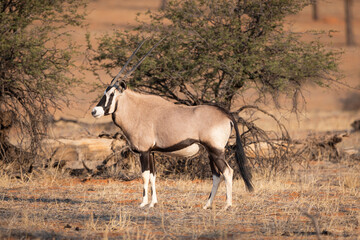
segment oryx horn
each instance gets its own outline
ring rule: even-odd
[[[117,74],[111,82],[110,86],[113,86],[116,82],[122,73],[130,62],[135,55],[145,42],[148,39],[144,39],[138,46],[136,49],[129,58],[118,74]]]
[[[154,49],[165,39],[163,38],[155,44],[148,52],[145,56],[143,56],[137,64],[127,73],[126,74],[122,79],[122,81],[127,79],[137,68],[153,50]]]

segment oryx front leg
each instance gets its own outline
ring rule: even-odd
[[[150,208],[154,207],[157,202],[156,190],[155,185],[156,176],[155,173],[155,164],[153,158],[150,153],[151,152],[143,152],[145,153],[141,153],[140,158],[142,171],[142,175],[144,183],[143,188],[143,199],[141,205],[140,203],[140,207],[143,207],[148,204],[148,186],[150,180],[151,186],[152,198],[149,206]]]
[[[149,206],[150,208],[155,206],[155,205],[157,202],[156,190],[155,185],[156,175],[152,173],[150,173],[150,178],[151,188],[152,198],[151,202]]]
[[[150,175],[150,170],[146,170],[142,172],[143,184],[143,195],[142,204],[141,202],[140,207],[143,207],[147,205],[148,203],[148,187]]]
[[[156,189],[155,184],[156,176],[156,172],[155,163],[154,154],[149,154],[149,158],[150,162],[149,166],[150,168],[150,179],[151,187],[152,199],[149,207],[151,208],[155,206],[155,203],[156,205],[158,201],[157,200]]]

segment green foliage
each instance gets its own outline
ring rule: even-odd
[[[269,93],[275,100],[282,92],[296,100],[305,83],[314,83],[321,86],[331,85],[331,80],[337,80],[339,52],[327,49],[317,41],[306,42],[301,39],[302,35],[283,29],[284,18],[291,14],[296,14],[311,2],[307,0],[236,0],[171,0],[164,9],[157,13],[147,12],[151,22],[141,22],[133,31],[127,32],[116,31],[112,34],[107,34],[99,39],[99,45],[92,62],[94,67],[98,69],[104,69],[109,73],[113,73],[123,65],[130,53],[145,36],[151,36],[152,41],[137,55],[141,57],[158,39],[166,38],[148,59],[142,64],[129,81],[129,85],[145,92],[151,92],[190,105],[214,101],[229,108],[234,97],[238,94],[242,94],[249,89],[256,89],[260,100]]]
[[[0,113],[10,109],[15,114],[22,133],[31,137],[31,146],[34,150],[43,135],[50,117],[50,111],[59,107],[60,102],[66,100],[66,96],[70,91],[72,85],[79,81],[70,73],[73,66],[73,58],[76,53],[76,47],[69,39],[70,34],[63,29],[68,26],[80,26],[84,17],[85,2],[72,0],[54,0],[50,1],[40,0],[2,0],[0,5]]]

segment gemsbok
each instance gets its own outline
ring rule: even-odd
[[[212,191],[203,209],[211,207],[223,174],[226,187],[226,209],[232,205],[232,188],[233,170],[225,160],[225,148],[234,127],[236,136],[236,146],[235,157],[239,166],[241,175],[248,190],[252,191],[251,175],[246,165],[246,158],[240,138],[239,130],[236,122],[231,113],[220,107],[212,105],[205,105],[189,106],[176,104],[155,95],[137,93],[127,88],[125,81],[159,43],[152,47],[148,53],[128,72],[119,80],[120,76],[138,50],[143,44],[145,39],[137,48],[117,75],[106,89],[102,98],[92,111],[93,117],[97,118],[111,114],[113,122],[121,129],[133,151],[140,154],[140,158],[143,182],[143,198],[140,207],[148,205],[148,185],[150,180],[152,195],[149,207],[153,207],[157,202],[155,183],[156,176],[155,163],[151,152],[155,151],[185,157],[195,155],[199,150],[199,144],[203,145],[208,152],[213,179]]]

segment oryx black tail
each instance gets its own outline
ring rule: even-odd
[[[235,157],[239,167],[240,171],[240,173],[244,181],[247,188],[250,192],[254,190],[251,179],[252,177],[247,165],[247,161],[245,153],[242,145],[238,127],[236,122],[233,116],[231,116],[231,119],[233,123],[236,135],[236,144]]]
[[[238,164],[241,176],[242,177],[247,188],[250,192],[254,190],[254,188],[251,180],[252,176],[249,169],[248,169],[246,156],[242,145],[239,131],[237,123],[233,115],[227,110],[215,104],[209,104],[209,105],[217,107],[218,109],[227,115],[232,122],[235,130],[236,136],[236,143],[235,156],[237,163]]]

